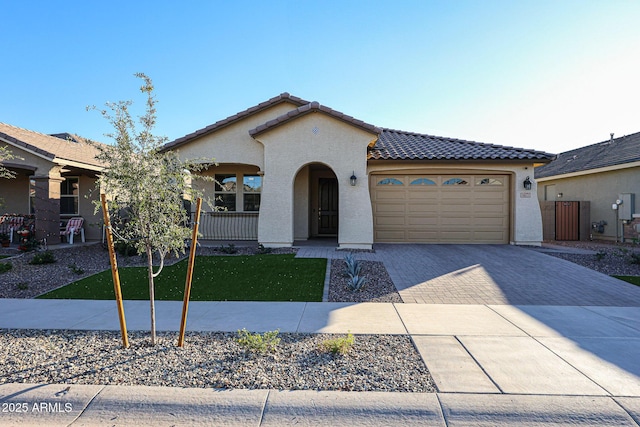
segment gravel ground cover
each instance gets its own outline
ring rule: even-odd
[[[184,348],[175,347],[177,333],[159,333],[157,346],[148,345],[148,334],[137,332],[129,333],[131,348],[122,349],[119,332],[12,330],[0,330],[0,383],[110,384],[185,387],[298,390],[434,392],[435,388],[432,378],[408,336],[388,335],[357,335],[353,346],[347,355],[335,355],[321,348],[322,342],[337,336],[324,334],[280,334],[281,340],[276,352],[262,355],[248,352],[235,341],[236,334],[224,333],[187,333]]]
[[[580,241],[576,242],[551,242],[555,245],[591,250],[597,253],[593,254],[556,253],[550,252],[546,254],[564,259],[602,273],[609,275],[640,276],[640,264],[634,262],[634,255],[640,257],[640,248],[638,245],[626,244],[597,241]]]
[[[362,270],[361,274],[366,278],[366,283],[360,290],[356,291],[351,290],[347,285],[348,277],[345,273],[346,264],[344,260],[335,259],[331,261],[331,267],[329,293],[328,298],[330,302],[381,302],[402,303],[402,300],[389,275],[382,262],[372,261],[358,261],[362,266]]]

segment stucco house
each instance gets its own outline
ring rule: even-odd
[[[639,238],[640,222],[635,194],[640,188],[640,132],[615,138],[612,133],[610,139],[598,143],[561,153],[554,161],[535,169],[535,177],[538,184],[538,195],[544,215],[544,238],[550,240],[586,240],[591,238],[609,240],[635,239]],[[577,206],[577,213],[570,213],[571,206]],[[577,230],[571,225],[577,221],[579,225]]]
[[[94,207],[92,201],[98,198],[95,190],[95,182],[102,168],[100,162],[95,159],[97,149],[78,136],[67,133],[48,135],[17,127],[0,122],[0,146],[7,146],[15,158],[2,164],[16,173],[15,179],[0,179],[0,198],[4,200],[0,212],[35,216],[35,232],[38,239],[47,238],[48,242],[55,243],[60,240],[60,227],[70,218],[80,216],[85,220],[84,230],[87,239],[96,240],[101,238],[102,217],[100,213],[94,215]]]
[[[296,241],[323,236],[336,236],[338,247],[369,249],[374,242],[465,243],[539,245],[542,239],[542,223],[533,166],[550,162],[554,155],[534,150],[508,147],[382,128],[364,122],[320,104],[283,93],[278,96],[168,143],[163,150],[177,150],[183,159],[214,158],[216,162],[203,173],[216,177],[216,183],[206,184],[206,192],[216,197],[214,203],[226,211],[206,213],[200,227],[206,238],[257,240],[266,247],[288,247]]]

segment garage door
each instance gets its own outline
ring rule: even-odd
[[[370,180],[374,221],[374,238],[376,242],[472,243],[504,244],[509,242],[509,175],[371,175]]]

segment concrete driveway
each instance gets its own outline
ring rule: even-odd
[[[640,288],[619,280],[567,261],[529,249],[508,245],[465,245],[375,244],[376,258],[383,262],[405,303],[456,304],[595,306],[640,307]]]

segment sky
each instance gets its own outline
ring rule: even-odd
[[[133,75],[141,71],[153,79],[158,107],[156,133],[173,140],[285,92],[324,105],[374,125],[394,129],[558,153],[609,139],[610,132],[618,136],[640,132],[640,0],[336,0],[132,1],[22,1],[0,0],[2,31],[0,35],[0,122],[48,134],[66,132],[109,143],[110,124],[95,111],[86,111],[87,106],[132,99],[136,116],[143,113],[145,99],[138,90],[142,82]]]

